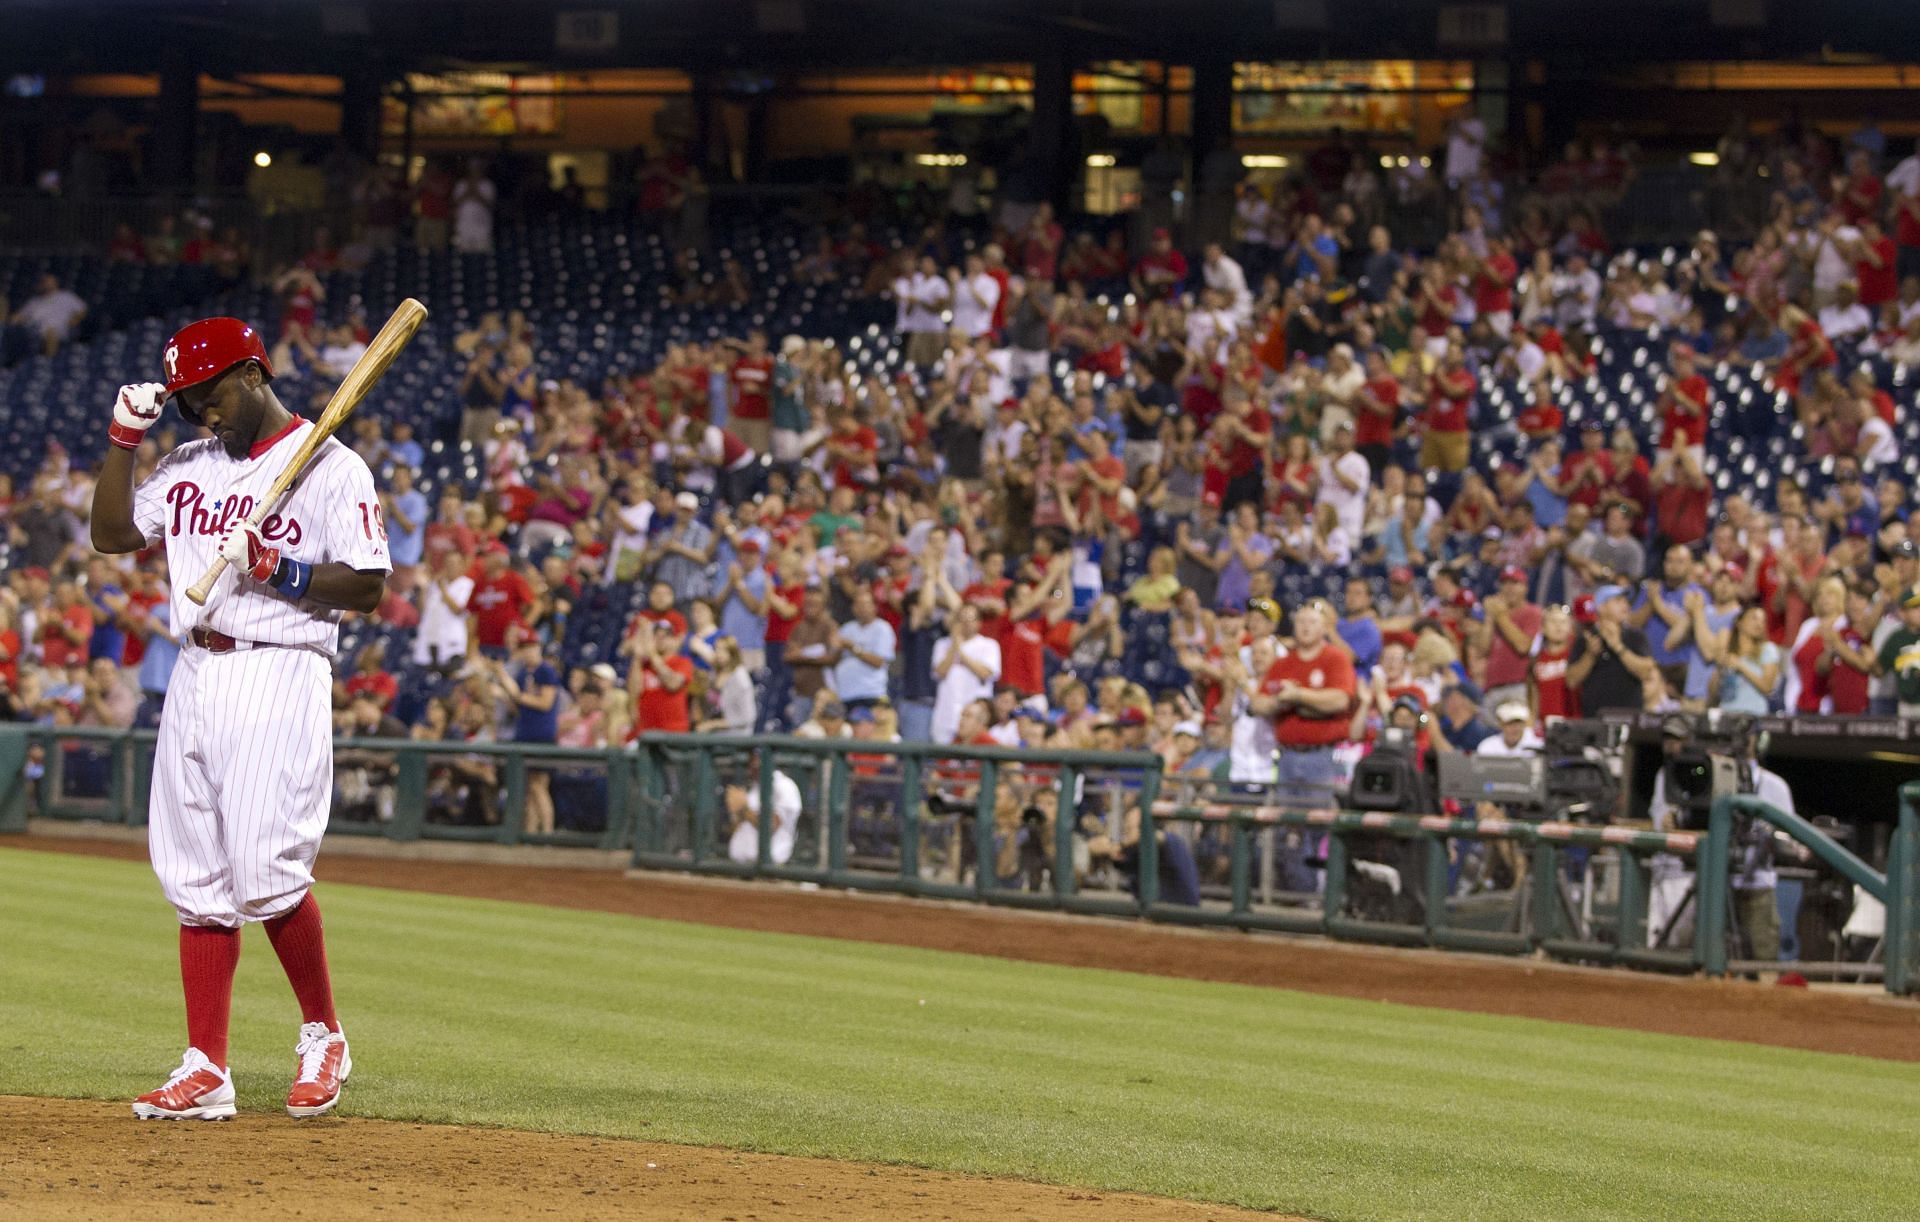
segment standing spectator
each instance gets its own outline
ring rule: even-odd
[[[1152,233],[1148,252],[1136,261],[1130,280],[1133,293],[1143,301],[1162,301],[1175,297],[1188,274],[1188,264],[1183,254],[1173,247],[1170,230],[1158,227]]]
[[[711,714],[700,720],[694,729],[703,733],[752,734],[757,714],[754,686],[737,641],[723,635],[714,645],[715,658],[712,679],[706,694]]]
[[[55,276],[43,273],[35,282],[34,294],[14,312],[11,322],[27,328],[37,335],[43,354],[51,355],[72,336],[88,312],[87,304],[74,293],[61,287]]]
[[[739,350],[727,373],[733,398],[728,424],[739,439],[757,454],[767,454],[771,446],[771,393],[773,388],[774,360],[769,354],[766,333],[756,328],[751,331],[744,346],[732,345]]]
[[[465,660],[469,645],[469,605],[476,586],[474,578],[468,574],[466,561],[458,551],[448,550],[439,555],[436,564],[422,586],[420,620],[414,636],[412,660],[415,664],[449,672]]]
[[[988,272],[984,260],[978,255],[969,255],[965,261],[964,274],[958,269],[950,270],[948,277],[952,307],[952,328],[970,340],[990,334],[993,329],[993,318],[1000,299],[1000,285]]]
[[[1532,658],[1543,623],[1543,611],[1527,600],[1528,573],[1524,568],[1510,565],[1500,571],[1497,589],[1482,603],[1489,632],[1487,656],[1485,665],[1486,709],[1495,711],[1508,704],[1526,699]]]
[[[784,657],[791,676],[791,703],[785,711],[789,725],[805,720],[801,710],[815,708],[815,697],[828,686],[828,677],[838,660],[839,654],[833,643],[837,630],[828,612],[826,592],[818,587],[807,589],[802,597],[800,618],[788,636]]]
[[[430,507],[425,496],[415,486],[415,472],[411,465],[396,463],[388,477],[388,483],[379,494],[386,520],[390,554],[396,568],[418,566],[424,558],[426,526],[430,515]]]
[[[489,254],[493,251],[496,195],[496,187],[486,176],[486,163],[477,157],[469,160],[467,175],[452,186],[450,197],[453,219],[453,240],[456,250],[464,254]]]
[[[529,633],[519,637],[512,651],[512,668],[495,662],[493,674],[501,693],[515,713],[514,742],[552,744],[558,740],[559,718],[559,673],[545,658],[538,638]],[[554,831],[555,811],[551,788],[551,769],[527,767],[523,830],[529,835],[549,835]]]
[[[1293,647],[1260,677],[1260,696],[1252,702],[1253,713],[1274,719],[1274,736],[1280,750],[1278,780],[1283,785],[1332,786],[1338,777],[1333,748],[1348,738],[1349,715],[1358,690],[1352,658],[1344,648],[1329,643],[1329,618],[1319,603],[1306,603],[1293,612]]]
[[[1001,651],[997,642],[980,634],[980,611],[974,606],[966,603],[953,614],[950,634],[934,646],[932,661],[933,674],[938,684],[931,728],[932,741],[944,744],[955,742],[961,711],[976,700],[990,700],[1001,671]]]
[[[1366,458],[1354,449],[1355,430],[1351,424],[1341,423],[1335,428],[1326,454],[1319,464],[1316,495],[1316,505],[1331,506],[1349,540],[1357,543],[1363,536],[1363,527],[1372,475]]]
[[[947,282],[939,273],[938,265],[931,255],[922,255],[916,267],[894,279],[892,289],[897,311],[896,329],[906,337],[906,358],[909,363],[928,370],[940,360],[946,346],[946,326],[942,316],[951,300],[951,291]]]
[[[39,624],[41,665],[48,670],[64,672],[87,662],[94,626],[94,612],[74,581],[62,581],[55,587],[52,608]]]
[[[1583,716],[1596,717],[1608,710],[1639,711],[1644,705],[1644,682],[1656,669],[1645,634],[1627,624],[1632,613],[1627,587],[1608,584],[1594,594],[1595,622],[1578,637],[1568,670],[1567,682],[1579,695]]]
[[[706,597],[709,589],[709,574],[716,548],[713,531],[698,519],[699,499],[694,493],[682,491],[673,498],[673,515],[664,518],[657,510],[653,519],[654,532],[647,554],[651,567],[650,580],[670,585],[678,598],[685,600]]]
[[[1477,390],[1477,378],[1466,366],[1464,349],[1456,339],[1446,343],[1440,366],[1431,377],[1427,409],[1422,418],[1421,466],[1451,473],[1465,471],[1470,455],[1469,437],[1471,406]]]
[[[1643,582],[1628,624],[1647,633],[1651,658],[1661,669],[1668,689],[1677,693],[1685,691],[1688,673],[1700,652],[1693,634],[1694,603],[1703,601],[1707,592],[1691,580],[1694,562],[1687,547],[1676,545],[1666,549],[1659,578]]]
[[[876,600],[871,590],[861,589],[852,598],[853,619],[841,625],[829,643],[838,658],[832,674],[832,687],[850,711],[866,708],[887,696],[889,670],[896,652],[896,636],[891,626],[878,617]]]
[[[473,624],[472,639],[483,655],[501,661],[507,657],[510,629],[526,627],[526,612],[537,602],[532,587],[523,574],[509,567],[509,555],[505,545],[495,540],[485,550],[468,601]]]
[[[1714,649],[1715,671],[1709,687],[1708,702],[1710,707],[1760,716],[1774,710],[1773,698],[1781,677],[1782,651],[1768,637],[1768,618],[1764,608],[1750,604],[1739,612],[1724,644],[1716,642]]]
[[[633,658],[628,683],[634,694],[635,712],[632,733],[660,732],[685,733],[691,730],[690,698],[694,668],[691,659],[683,653],[684,632],[664,618],[644,625],[630,638],[627,646]]]
[[[418,182],[414,197],[414,238],[417,249],[426,252],[444,249],[449,241],[453,211],[454,182],[451,175],[438,162],[430,162]]]
[[[1875,669],[1877,673],[1894,678],[1897,714],[1902,717],[1920,717],[1920,591],[1909,588],[1899,602],[1899,626],[1885,638],[1877,655]]]

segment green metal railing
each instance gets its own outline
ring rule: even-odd
[[[1026,750],[784,737],[648,734],[627,750],[355,738],[336,743],[336,767],[376,767],[392,801],[390,820],[332,820],[331,834],[574,846],[630,852],[634,866],[1194,924],[1311,933],[1347,939],[1723,974],[1766,968],[1730,955],[1730,859],[1737,819],[1760,818],[1805,846],[1828,867],[1885,905],[1884,983],[1896,995],[1920,991],[1920,781],[1904,786],[1883,875],[1805,821],[1744,795],[1715,802],[1705,832],[1664,832],[1497,818],[1460,818],[1337,810],[1329,792],[1269,790],[1255,797],[1208,778],[1163,774],[1160,757],[1142,753]],[[154,745],[152,732],[0,725],[0,831],[23,830],[30,816],[144,824]],[[523,831],[529,773],[604,779],[601,829],[532,836]],[[1696,934],[1684,949],[1647,945],[1653,857],[1667,854],[1695,869]],[[432,820],[443,778],[464,763],[493,765],[481,787],[493,817],[479,826]],[[1485,895],[1454,886],[1459,861],[1496,854],[1525,877],[1519,885]],[[1163,895],[1160,858],[1180,848],[1211,869],[1194,905]],[[772,828],[784,781],[801,794],[790,850],[777,861]],[[1273,882],[1278,858],[1318,869],[1315,888],[1289,893]],[[731,815],[728,786],[757,796],[758,829]],[[1398,888],[1383,913],[1381,878]],[[84,773],[92,792],[73,792]]]

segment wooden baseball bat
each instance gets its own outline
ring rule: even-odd
[[[407,298],[398,307],[336,389],[313,429],[309,431],[298,450],[246,521],[257,529],[277,502],[293,484],[324,442],[341,427],[415,334],[427,315],[426,307],[414,298]],[[202,578],[188,590],[188,598],[196,605],[204,606],[212,589],[229,562],[218,554]]]

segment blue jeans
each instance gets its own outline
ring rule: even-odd
[[[931,724],[934,706],[934,701],[904,700],[897,704],[899,731],[902,742],[931,742]]]
[[[785,721],[787,706],[792,697],[792,675],[784,660],[786,641],[768,641],[766,645],[766,659],[767,681],[758,712],[755,730],[758,734],[768,733],[772,723]],[[790,730],[793,726],[782,724],[782,731]]]
[[[1320,872],[1307,864],[1305,858],[1319,855],[1322,848],[1320,835],[1302,831],[1297,838],[1290,834],[1282,835],[1275,855],[1280,885],[1285,891],[1314,892],[1320,890]],[[1293,749],[1282,747],[1278,757],[1278,781],[1282,789],[1294,786],[1334,786],[1339,776],[1332,748]]]

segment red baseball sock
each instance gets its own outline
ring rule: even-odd
[[[296,907],[284,914],[264,922],[268,935],[300,1005],[303,1022],[324,1022],[333,1032],[340,1030],[334,1007],[328,964],[325,952],[320,908],[310,891]]]
[[[241,947],[240,931],[234,927],[180,926],[179,951],[190,1045],[200,1050],[213,1064],[224,1070],[227,1065],[229,1023],[233,982]]]

